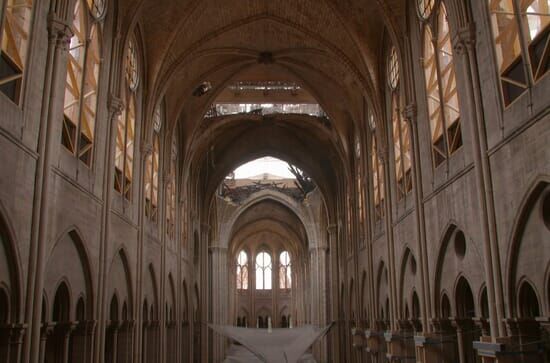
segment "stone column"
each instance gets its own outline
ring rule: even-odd
[[[505,329],[503,321],[504,315],[502,277],[496,228],[495,211],[493,195],[492,178],[488,153],[486,133],[482,101],[480,92],[481,88],[479,79],[476,52],[475,23],[469,23],[458,30],[453,42],[455,52],[461,57],[462,71],[468,82],[466,89],[466,98],[468,117],[472,123],[470,127],[472,143],[472,151],[476,180],[477,193],[479,204],[479,217],[484,247],[484,262],[487,287],[487,293],[490,316],[491,335],[493,342],[505,333]]]
[[[200,286],[199,284],[201,300],[200,305],[201,316],[199,321],[201,335],[200,339],[201,343],[200,349],[201,353],[201,362],[209,362],[209,330],[207,326],[209,319],[210,306],[209,305],[209,250],[211,226],[205,224],[201,224],[200,233],[201,231],[200,246],[200,253],[199,257],[200,261]],[[198,347],[193,348],[197,349]]]
[[[330,262],[331,278],[330,284],[331,296],[330,311],[331,309],[331,320],[336,323],[329,334],[329,346],[332,351],[328,353],[333,362],[340,362],[340,350],[339,337],[342,332],[340,332],[339,311],[338,312],[339,302],[339,283],[338,240],[337,238],[338,234],[338,226],[333,224],[327,227]]]
[[[419,145],[416,104],[408,104],[402,114],[409,125],[411,131],[412,153],[412,170],[414,181],[415,211],[417,230],[417,240],[418,258],[420,267],[420,278],[421,282],[420,289],[420,296],[419,300],[422,311],[421,322],[422,320],[422,329],[429,332],[431,327],[428,321],[432,313],[431,306],[431,298],[429,272],[425,226],[425,214],[424,210],[421,159]]]
[[[39,354],[39,358],[38,362],[41,363],[45,363],[46,345],[49,336],[53,333],[53,326],[50,325],[46,323],[45,322],[42,326],[41,330],[40,341]]]
[[[53,111],[62,100],[63,94],[63,85],[61,81],[65,75],[63,68],[69,42],[72,35],[71,28],[71,20],[67,18],[68,14],[62,10],[67,8],[67,1],[57,1],[48,14],[48,47],[46,59],[44,89],[41,109],[40,128],[37,153],[38,157],[35,173],[34,195],[31,228],[30,249],[25,309],[25,321],[29,327],[29,333],[25,335],[24,344],[23,361],[36,363],[39,357],[42,302],[42,298],[44,282],[45,252],[49,236],[49,214],[51,201],[53,194],[50,189],[51,183],[51,167],[55,148],[59,146],[55,115]]]
[[[228,324],[227,307],[229,303],[228,294],[228,285],[229,283],[227,275],[228,270],[227,253],[227,248],[218,246],[214,246],[209,248],[212,255],[212,265],[211,272],[213,276],[212,283],[212,304],[211,308],[213,313],[212,315],[213,319],[212,323],[217,324]],[[222,336],[216,333],[213,333],[213,356],[212,358],[214,362],[221,362],[225,356],[226,339]]]
[[[325,283],[327,247],[325,246],[318,246],[310,248],[310,262],[311,266],[310,273],[311,277],[310,278],[311,299],[308,303],[310,307],[312,315],[312,319],[311,323],[318,326],[324,326],[327,324],[326,317],[326,287]],[[326,339],[324,338],[314,345],[314,355],[319,362],[327,362],[327,348]]]

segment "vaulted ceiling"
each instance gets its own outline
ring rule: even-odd
[[[268,153],[281,156],[321,179],[332,179],[345,168],[345,154],[349,152],[358,123],[364,122],[364,100],[368,98],[377,108],[383,88],[380,79],[384,37],[395,39],[405,15],[405,0],[243,0],[229,2],[225,0],[120,0],[119,13],[130,15],[122,17],[120,29],[136,29],[142,42],[146,79],[145,90],[147,112],[151,113],[158,101],[165,97],[167,121],[177,125],[188,164],[208,166],[206,162],[208,151],[218,150],[219,164],[210,160],[211,165],[224,165],[224,171],[256,156]],[[205,123],[203,116],[220,93],[232,82],[262,78],[296,83],[316,99],[330,117],[330,127],[323,127],[314,120],[279,116],[277,122],[234,117],[220,125]],[[201,97],[193,96],[193,91],[204,81],[212,83],[212,90]],[[335,192],[335,184],[323,187],[325,193]],[[221,176],[216,174],[211,184],[219,183]]]

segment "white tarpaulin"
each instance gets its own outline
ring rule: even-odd
[[[236,341],[240,343],[257,357],[261,362],[270,363],[294,363],[298,362],[313,343],[328,332],[332,324],[322,328],[318,328],[310,325],[289,329],[273,329],[269,331],[266,329],[256,329],[217,325],[209,324],[210,328],[218,333]]]

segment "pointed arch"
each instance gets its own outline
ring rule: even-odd
[[[48,257],[45,278],[51,282],[65,279],[75,295],[71,297],[71,301],[76,301],[78,295],[83,295],[85,300],[86,312],[86,320],[93,320],[94,295],[92,274],[86,244],[78,227],[73,225],[69,227],[59,235],[52,247]],[[71,275],[64,275],[55,267],[59,264],[66,266],[65,271],[71,271]]]
[[[21,267],[14,230],[8,219],[4,216],[7,216],[1,200],[0,203],[0,287],[3,287],[8,311],[6,318],[8,322],[17,322],[21,313],[20,308],[22,299],[21,282],[21,274],[20,276]]]
[[[109,288],[107,296],[111,296],[116,293],[121,301],[127,302],[128,316],[133,316],[133,293],[131,272],[129,263],[125,249],[121,246],[113,257],[109,271]]]
[[[455,298],[455,302],[456,316],[460,318],[472,318],[476,316],[475,302],[471,286],[466,278],[461,274],[456,281],[454,293]]]
[[[549,195],[550,191],[550,177],[546,176],[539,176],[533,182],[520,203],[517,214],[515,218],[511,232],[509,246],[506,263],[506,289],[508,293],[508,304],[511,316],[517,316],[518,314],[516,298],[519,293],[518,275],[519,261],[521,246],[524,241],[524,237],[528,224],[532,217],[537,214],[538,204],[542,202],[544,196]],[[534,220],[534,223],[538,223],[545,224],[541,217],[540,221]],[[540,268],[548,268],[549,261],[547,259],[546,266]],[[543,281],[546,287],[547,281]]]

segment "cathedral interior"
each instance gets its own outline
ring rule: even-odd
[[[550,363],[550,0],[0,0],[0,363],[90,363],[233,362],[244,346],[211,327],[230,326],[249,332],[285,334],[309,326],[330,329],[312,345],[300,361],[346,363]]]

